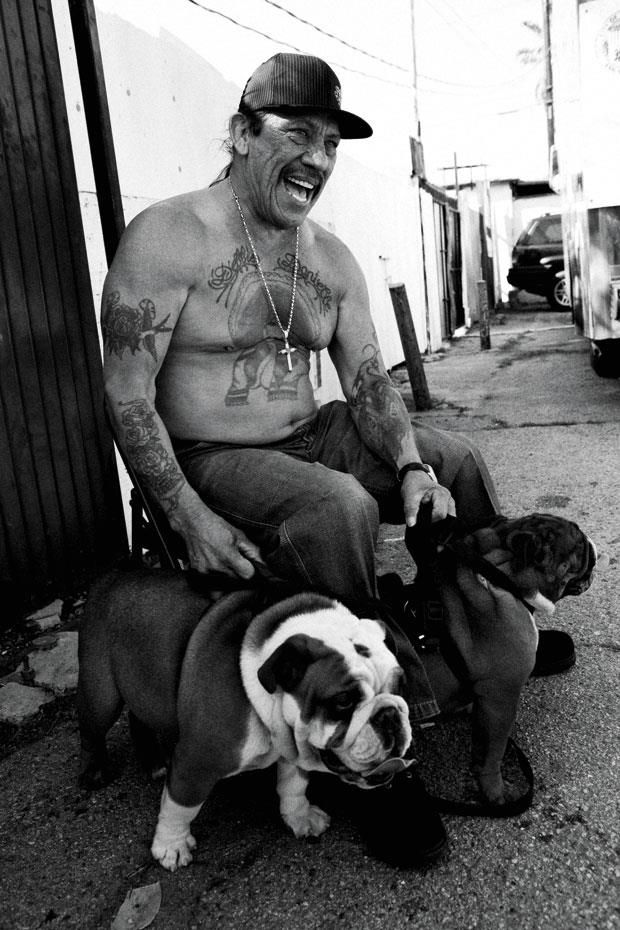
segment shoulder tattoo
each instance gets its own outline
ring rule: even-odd
[[[154,302],[147,298],[142,299],[136,308],[120,302],[120,295],[118,291],[113,291],[108,295],[102,319],[102,330],[104,345],[110,355],[114,354],[121,358],[127,348],[133,356],[144,348],[157,361],[157,355],[155,337],[158,333],[171,332],[173,327],[166,326],[170,313],[160,323],[155,323],[156,313]]]

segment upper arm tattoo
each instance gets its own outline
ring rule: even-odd
[[[402,443],[409,430],[409,421],[401,396],[379,364],[378,349],[369,343],[364,349],[365,359],[360,366],[351,390],[350,406],[363,440],[375,453],[392,464],[396,464],[402,451]]]
[[[155,324],[156,311],[154,303],[148,298],[141,299],[137,308],[129,306],[120,302],[120,295],[117,290],[109,293],[102,319],[102,330],[104,345],[108,352],[122,358],[126,348],[134,355],[144,347],[156,362],[158,359],[155,340],[156,333],[172,332],[172,327],[165,325],[169,319],[170,313],[160,322]]]

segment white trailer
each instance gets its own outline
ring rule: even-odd
[[[602,377],[620,377],[620,0],[545,0],[548,31],[549,70],[548,115],[550,122],[550,172],[552,185],[562,196],[565,267],[571,292],[575,324],[590,342],[593,369]]]

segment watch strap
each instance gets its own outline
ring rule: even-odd
[[[398,472],[397,479],[399,484],[401,484],[406,474],[411,471],[423,471],[437,484],[437,478],[431,466],[427,464],[419,462],[411,462],[404,465]]]

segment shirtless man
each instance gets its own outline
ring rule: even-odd
[[[228,178],[209,188],[178,196],[148,208],[128,226],[106,281],[103,300],[106,394],[117,437],[130,461],[187,545],[191,565],[200,572],[218,571],[249,578],[267,538],[267,550],[279,542],[273,567],[342,596],[375,593],[373,550],[379,514],[376,498],[402,497],[401,520],[414,521],[421,499],[431,499],[437,520],[455,511],[448,478],[441,485],[425,470],[408,470],[399,489],[396,475],[407,463],[422,462],[422,451],[401,398],[385,372],[369,310],[369,300],[362,272],[345,244],[307,217],[334,169],[339,139],[370,135],[370,126],[338,108],[337,77],[319,59],[306,59],[327,84],[318,103],[309,98],[299,63],[307,56],[279,55],[264,64],[248,82],[240,111],[231,118],[232,162]],[[309,375],[311,351],[328,347],[349,405],[318,417]],[[361,465],[377,473],[362,477],[370,493],[344,472],[355,473],[344,437],[370,459]],[[436,431],[420,429],[425,445],[447,442],[463,460],[470,454],[464,445]],[[495,496],[488,479],[487,500],[475,501],[481,521],[495,511]],[[314,464],[272,452],[273,444],[286,453],[290,442],[302,447]],[[435,450],[423,451],[439,476],[444,472]],[[289,97],[285,74],[290,67],[298,98]],[[302,493],[314,512],[297,518]],[[337,472],[315,461],[317,443],[330,446],[318,458]],[[293,297],[297,229],[299,233],[297,272]],[[289,353],[282,333],[290,320]],[[465,482],[465,496],[472,499],[476,492]],[[355,424],[352,437],[341,431]],[[294,109],[289,101],[307,104]]]
[[[216,571],[248,579],[262,559],[274,573],[349,602],[376,594],[374,551],[380,520],[414,523],[421,501],[430,501],[434,520],[456,512],[469,525],[481,524],[498,512],[494,489],[481,457],[468,443],[426,426],[412,426],[403,401],[386,373],[370,314],[363,273],[345,244],[308,218],[334,168],[340,139],[368,137],[373,130],[362,119],[341,109],[339,79],[325,63],[309,56],[279,54],[259,67],[246,84],[238,112],[230,120],[231,164],[217,184],[151,206],[128,225],[105,283],[102,318],[107,402],[118,440],[136,472],[186,543],[191,566],[202,573]],[[317,408],[310,380],[310,353],[325,348],[334,362],[346,400]],[[420,719],[434,712],[424,693],[417,704]]]

